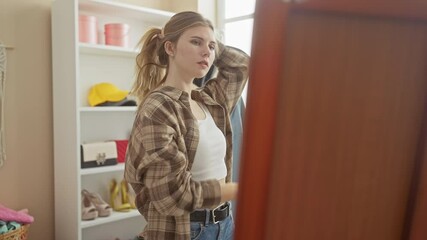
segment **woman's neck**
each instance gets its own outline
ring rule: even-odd
[[[164,85],[173,87],[181,90],[187,92],[191,97],[191,91],[198,87],[193,84],[193,80],[195,79],[184,76],[176,72],[169,72],[164,83]]]

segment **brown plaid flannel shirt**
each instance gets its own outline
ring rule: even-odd
[[[125,177],[137,194],[136,204],[138,209],[148,222],[144,231],[145,239],[152,240],[185,240],[190,239],[190,213],[196,209],[213,208],[220,204],[220,186],[217,180],[196,181],[192,180],[190,170],[192,166],[199,139],[198,124],[190,109],[189,100],[189,95],[185,92],[169,86],[161,86],[149,94],[143,103],[139,106],[128,145],[125,168]],[[220,53],[214,63],[218,70],[217,77],[208,81],[204,87],[192,91],[191,96],[195,101],[203,102],[210,112],[216,124],[226,137],[227,147],[225,162],[227,167],[226,183],[231,181],[232,152],[232,136],[230,120],[229,116],[241,94],[248,77],[249,56],[240,50],[219,44]]]

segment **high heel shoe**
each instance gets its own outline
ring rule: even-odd
[[[117,183],[115,179],[112,179],[110,183],[110,203],[114,211],[125,212],[130,211],[131,207],[132,206],[128,203],[123,202],[123,198],[120,190],[120,186]]]
[[[109,204],[106,203],[101,197],[98,193],[96,193],[90,192],[85,189],[83,191],[82,189],[82,194],[86,196],[92,203],[95,207],[98,213],[98,216],[101,217],[107,217],[112,214],[112,209]]]
[[[125,179],[124,178],[121,182],[122,197],[122,201],[125,203],[129,203],[132,209],[136,209],[135,201],[136,195],[132,188],[129,187],[129,185]]]
[[[93,220],[98,217],[98,213],[95,206],[93,204],[90,200],[86,195],[82,193],[81,200],[81,208],[82,220]]]

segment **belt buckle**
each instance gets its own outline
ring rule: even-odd
[[[215,211],[219,208],[223,206],[223,204],[220,205],[215,208],[211,210],[212,220],[214,224],[220,223],[218,222],[220,221],[216,221]]]

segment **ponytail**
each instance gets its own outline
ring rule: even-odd
[[[166,72],[168,61],[168,57],[163,47],[164,39],[161,29],[156,28],[152,28],[145,33],[141,39],[138,45],[141,49],[140,53],[136,56],[136,79],[131,90],[131,94],[137,98],[139,103],[142,102],[149,92],[161,85],[166,80]]]

